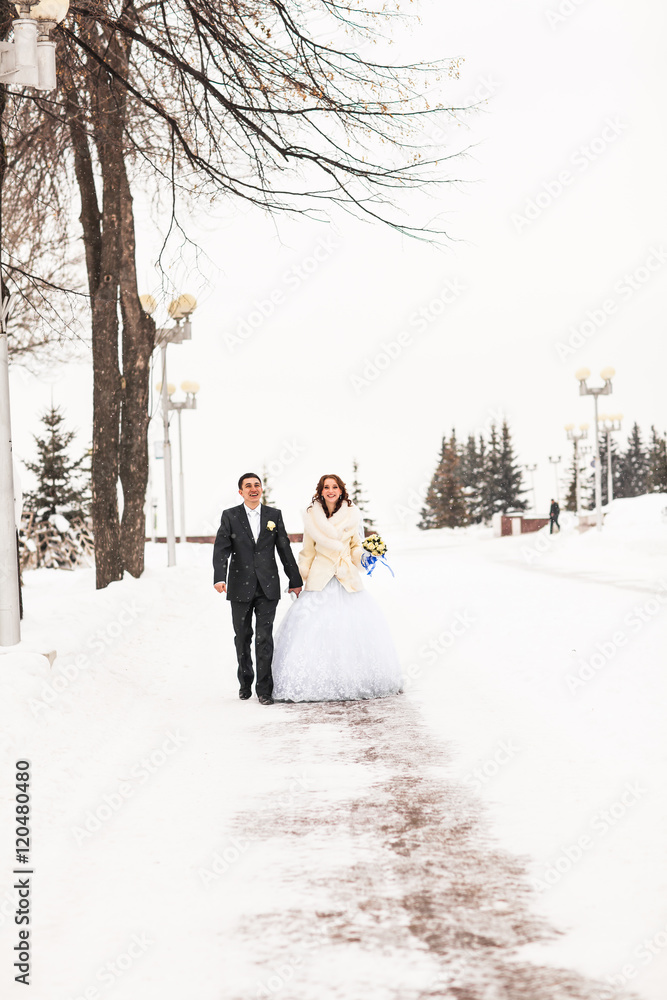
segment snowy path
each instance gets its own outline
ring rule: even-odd
[[[515,947],[551,934],[529,911],[525,872],[520,862],[495,847],[472,795],[447,779],[448,751],[433,740],[406,699],[392,699],[367,704],[304,706],[281,709],[288,716],[276,749],[287,759],[310,759],[307,775],[294,785],[294,793],[269,800],[266,809],[237,816],[239,837],[250,836],[257,861],[265,851],[273,860],[264,877],[268,896],[275,893],[277,907],[245,916],[236,991],[222,993],[230,998],[271,995],[282,991],[292,999],[365,997],[401,1000],[447,996],[465,1000],[533,1000],[597,1000],[601,988],[570,972],[516,962]],[[286,907],[283,894],[287,885],[291,899]],[[254,963],[255,983],[246,975]]]
[[[7,753],[32,759],[35,803],[34,994],[39,1000],[173,1000],[194,994],[201,1000],[344,1000],[409,1000],[441,996],[462,1000],[606,1000],[610,993],[573,968],[614,971],[634,941],[634,924],[654,919],[645,894],[654,883],[656,837],[642,840],[634,820],[654,821],[652,795],[545,898],[531,892],[530,881],[628,778],[645,780],[657,730],[650,714],[633,719],[629,697],[645,710],[637,685],[655,680],[644,652],[657,638],[648,626],[630,652],[573,698],[562,681],[573,644],[590,645],[638,595],[583,580],[565,582],[506,563],[507,550],[474,545],[449,551],[397,551],[394,562],[400,582],[372,581],[390,619],[405,666],[413,666],[406,696],[365,704],[264,707],[237,699],[228,611],[211,589],[207,552],[193,550],[178,571],[154,570],[95,595],[85,574],[58,574],[59,592],[53,595],[53,574],[36,574],[26,592],[43,634],[60,652],[46,694],[44,659],[23,653],[2,672],[17,697],[6,700]],[[560,950],[543,912],[565,930],[568,893],[584,906],[573,952]],[[13,937],[6,875],[2,907],[3,996]],[[519,750],[501,770],[470,781],[475,766],[486,768],[502,740]],[[637,912],[618,905],[605,925],[609,899],[635,893]],[[474,619],[450,644],[441,639],[457,617]],[[615,954],[588,955],[587,945],[597,934]],[[559,610],[526,621],[525,602]],[[435,658],[423,656],[422,647],[434,638],[444,647]],[[618,706],[622,702],[626,734],[618,739]],[[3,792],[2,834],[11,803]],[[492,806],[490,825],[478,793]],[[89,662],[71,668],[83,649]],[[7,996],[23,995],[10,983]]]

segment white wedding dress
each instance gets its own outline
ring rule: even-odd
[[[275,700],[298,702],[359,700],[385,697],[402,691],[402,673],[397,654],[383,613],[367,591],[348,592],[334,576],[321,591],[304,590],[291,606],[276,633],[272,669],[274,683],[273,696]]]

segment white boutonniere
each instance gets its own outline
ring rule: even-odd
[[[269,530],[273,531],[274,530],[276,526],[274,522],[272,521],[268,521],[266,526]]]

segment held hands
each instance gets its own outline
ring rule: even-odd
[[[222,582],[214,583],[214,589],[220,594],[227,593],[227,588],[226,583]],[[298,597],[303,587],[299,587],[297,588],[291,588],[288,593],[295,593],[297,597]]]

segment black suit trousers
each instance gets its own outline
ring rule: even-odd
[[[273,626],[278,600],[268,600],[258,582],[254,596],[250,602],[230,601],[238,665],[238,678],[240,688],[250,690],[254,679],[251,645],[253,634],[253,613],[255,617],[255,635],[256,694],[270,696],[273,690],[273,680],[271,669],[273,654]]]

